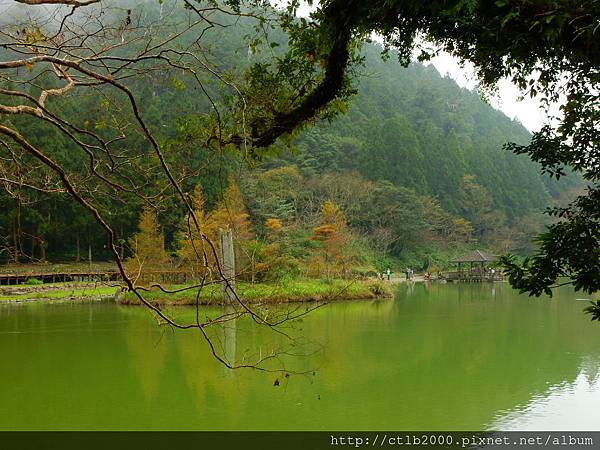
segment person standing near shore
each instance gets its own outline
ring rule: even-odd
[[[391,281],[391,269],[388,267],[386,271],[387,279],[389,281]]]

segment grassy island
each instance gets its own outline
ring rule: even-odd
[[[236,290],[241,299],[250,303],[279,303],[313,301],[330,301],[354,299],[369,299],[391,297],[392,293],[390,285],[384,282],[373,280],[353,280],[335,279],[331,280],[315,279],[295,279],[290,281],[253,283],[243,282],[237,283]],[[0,288],[0,302],[68,301],[116,299],[120,304],[139,304],[137,297],[129,292],[121,292],[121,287],[113,285],[109,286],[97,283],[49,283],[37,285],[22,285],[4,286]],[[195,305],[197,289],[192,285],[164,286],[167,291],[178,291],[173,293],[165,293],[155,287],[144,294],[145,298],[153,303],[163,305]],[[221,289],[219,284],[210,284],[202,288],[199,299],[201,304],[219,304],[221,300]]]
[[[120,286],[108,286],[103,284],[91,283],[48,283],[37,285],[18,285],[4,286],[0,287],[0,303],[5,302],[62,301],[98,300],[115,298],[115,294],[120,290]]]
[[[392,296],[392,290],[388,284],[378,281],[365,281],[336,279],[332,280],[312,279],[294,279],[296,280],[273,283],[253,283],[241,282],[236,284],[236,291],[241,300],[251,303],[280,303],[297,302],[328,301],[384,298]],[[144,297],[152,303],[163,305],[192,305],[196,303],[197,290],[191,286],[171,286],[170,291],[180,291],[173,293],[165,293],[158,289],[153,289],[144,293]],[[209,284],[200,290],[199,303],[204,304],[221,304],[221,287],[217,284]],[[139,304],[139,300],[131,293],[126,292],[118,295],[118,302],[122,304]]]

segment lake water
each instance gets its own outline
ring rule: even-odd
[[[551,299],[520,296],[504,283],[475,285],[401,286],[395,300],[338,302],[317,310],[304,318],[290,333],[310,338],[309,344],[298,346],[298,354],[317,349],[309,356],[293,356],[286,363],[307,374],[286,376],[249,370],[230,371],[215,361],[197,331],[170,331],[158,327],[147,310],[140,307],[121,307],[110,303],[0,305],[0,429],[52,429],[295,430],[478,430],[483,429],[578,430],[600,430],[600,325],[582,313],[585,295],[562,289]],[[250,348],[266,349],[281,338],[242,321],[225,332],[227,352],[238,360]]]

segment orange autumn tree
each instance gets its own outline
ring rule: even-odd
[[[283,225],[280,219],[274,218],[268,218],[265,222],[265,227],[268,231],[268,233],[272,233],[274,234],[279,232],[283,227]]]
[[[144,272],[155,270],[161,270],[169,260],[164,248],[164,236],[155,211],[152,207],[145,206],[142,212],[138,226],[138,231],[129,239],[128,244],[132,252],[132,256],[126,260],[126,269],[134,279],[145,279]]]
[[[264,242],[260,247],[259,256],[255,265],[256,274],[263,279],[275,280],[280,279],[286,276],[297,274],[298,270],[298,260],[293,256],[288,253],[289,247],[289,238],[288,234],[291,226],[284,226],[281,220],[277,218],[267,218],[264,224],[265,233]]]
[[[331,201],[325,201],[321,208],[321,224],[314,228],[311,239],[321,243],[321,250],[318,254],[313,256],[309,264],[309,271],[314,275],[324,275],[328,278],[335,276],[347,276],[350,268],[356,261],[356,257],[352,251],[352,247],[353,235],[347,224],[346,218],[340,206]]]

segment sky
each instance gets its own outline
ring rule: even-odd
[[[521,91],[508,79],[502,79],[498,85],[498,92],[496,96],[489,99],[491,105],[495,108],[501,111],[511,119],[516,119],[531,132],[537,131],[545,124],[549,122],[548,116],[541,104],[538,98],[531,98],[527,95],[523,100],[519,100],[523,95]],[[473,66],[468,64],[461,66],[460,60],[445,52],[444,51],[430,61],[439,72],[443,76],[447,75],[453,79],[462,87],[473,89],[478,85]],[[550,109],[550,115],[559,116],[559,104],[553,104]]]

